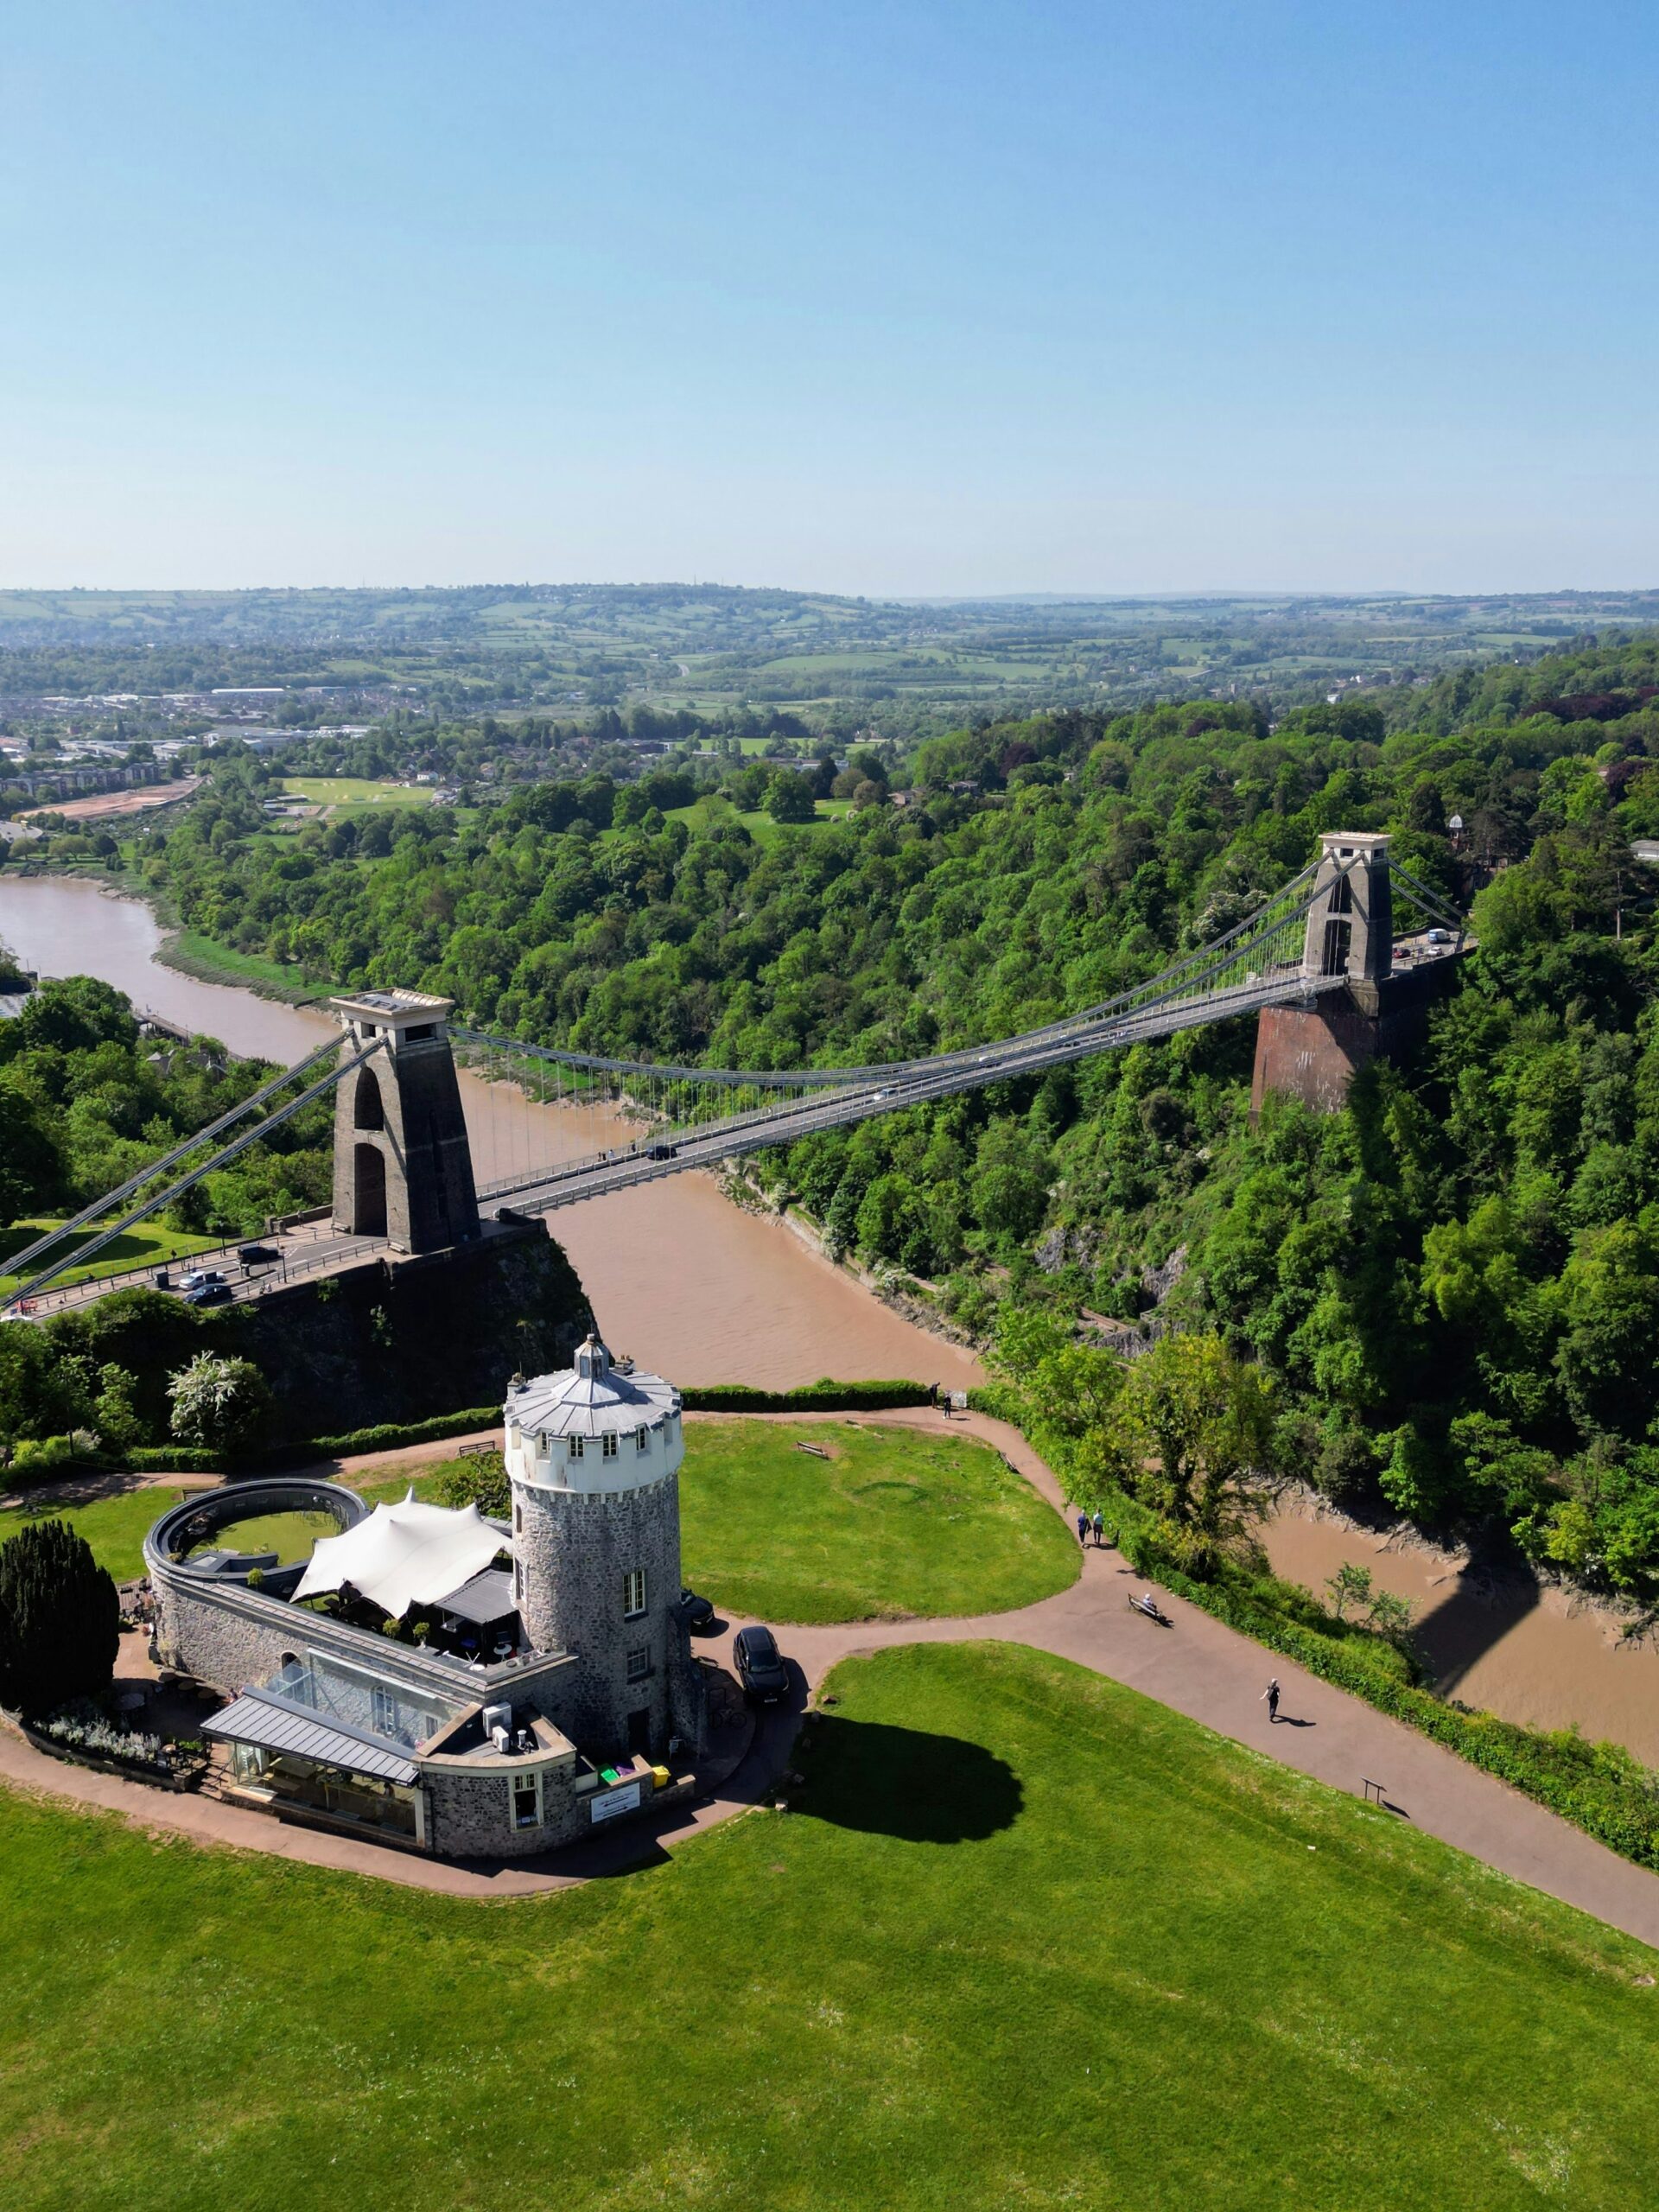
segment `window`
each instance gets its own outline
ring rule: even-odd
[[[516,1601],[522,1602],[524,1595],[524,1570],[522,1562],[515,1561],[514,1571],[514,1594]]]
[[[585,1440],[580,1435],[571,1435],[568,1440],[568,1449],[569,1458],[573,1460],[583,1458]]]
[[[602,1456],[607,1459],[615,1458],[618,1454],[619,1444],[619,1437],[615,1432],[607,1432],[602,1440]]]
[[[624,1575],[624,1615],[630,1618],[643,1615],[646,1610],[646,1577],[645,1570],[631,1570]]]
[[[513,1523],[515,1534],[523,1534],[523,1516],[522,1503],[515,1500]]]
[[[372,1688],[372,1725],[376,1732],[393,1736],[400,1735],[398,1700],[395,1692],[378,1684]]]
[[[643,1453],[648,1450],[649,1437],[647,1429],[644,1427],[639,1427],[634,1433],[636,1452]]]
[[[652,1672],[649,1646],[634,1648],[628,1652],[626,1662],[626,1681],[632,1684],[646,1680]]]
[[[512,1825],[516,1830],[538,1827],[541,1823],[540,1786],[539,1773],[514,1775],[510,1778],[509,1786]]]

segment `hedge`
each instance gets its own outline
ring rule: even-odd
[[[734,1384],[683,1389],[681,1395],[686,1410],[743,1413],[785,1413],[797,1411],[874,1410],[931,1405],[935,1396],[930,1386],[906,1381],[842,1382],[823,1378],[810,1385],[784,1390],[770,1391]]]
[[[407,1424],[385,1424],[276,1446],[234,1463],[230,1471],[239,1476],[274,1471],[325,1460],[441,1440],[501,1426],[502,1407],[499,1402]],[[906,1381],[838,1382],[826,1378],[813,1384],[785,1391],[765,1391],[735,1384],[683,1390],[681,1398],[687,1409],[752,1413],[822,1410],[871,1410],[931,1404],[933,1395],[928,1386]],[[124,1465],[133,1471],[219,1472],[226,1466],[224,1456],[196,1449],[165,1446],[137,1448],[124,1454]],[[55,1479],[64,1471],[54,1468],[46,1479]]]
[[[499,1427],[502,1420],[502,1407],[499,1402],[407,1424],[383,1424],[334,1435],[314,1438],[273,1449],[238,1467],[238,1472],[262,1471],[405,1446],[469,1434],[480,1429]]]
[[[129,1471],[142,1472],[164,1472],[219,1473],[223,1467],[223,1456],[200,1448],[178,1446],[131,1448],[124,1455],[124,1464]]]
[[[1323,1634],[1262,1602],[1258,1595],[1226,1582],[1198,1582],[1170,1563],[1146,1527],[1120,1530],[1118,1546],[1136,1570],[1222,1622],[1428,1737],[1568,1820],[1615,1851],[1640,1865],[1659,1871],[1659,1777],[1617,1744],[1590,1742],[1573,1732],[1542,1732],[1454,1705],[1392,1670],[1397,1656],[1379,1641]],[[969,1392],[969,1404],[1016,1424],[1065,1478],[1065,1440],[1044,1434],[1018,1392],[1004,1385]],[[1145,1522],[1144,1510],[1124,1499],[1126,1513]]]

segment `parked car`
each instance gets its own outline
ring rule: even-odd
[[[200,1284],[195,1289],[185,1291],[183,1302],[190,1306],[200,1307],[230,1301],[232,1295],[231,1288],[221,1278]]]
[[[712,1601],[687,1587],[683,1587],[680,1595],[680,1609],[689,1630],[694,1633],[711,1631],[715,1623],[715,1612]]]
[[[238,1258],[244,1267],[277,1262],[281,1255],[276,1248],[259,1243],[253,1243],[238,1247]]]
[[[791,1679],[772,1631],[764,1626],[753,1625],[741,1630],[733,1642],[734,1658],[745,1694],[754,1701],[767,1703],[778,1701],[789,1694]]]
[[[180,1277],[178,1287],[181,1292],[188,1294],[208,1287],[223,1284],[226,1279],[221,1271],[211,1269],[189,1271]]]

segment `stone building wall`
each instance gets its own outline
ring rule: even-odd
[[[523,1483],[515,1484],[515,1548],[521,1589],[521,1616],[532,1643],[575,1654],[574,1676],[559,1684],[559,1725],[585,1749],[617,1753],[630,1747],[630,1716],[644,1713],[648,1739],[639,1746],[660,1758],[671,1735],[695,1747],[702,1734],[698,1689],[680,1606],[680,1535],[677,1472],[652,1484],[614,1492],[584,1493]],[[642,1568],[646,1579],[645,1613],[631,1619],[625,1612],[625,1577]],[[650,1670],[642,1681],[628,1680],[629,1655],[644,1649]]]

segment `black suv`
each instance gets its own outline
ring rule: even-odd
[[[788,1672],[771,1630],[753,1624],[741,1630],[734,1640],[733,1654],[743,1689],[750,1699],[763,1703],[775,1702],[787,1696],[791,1687]]]

